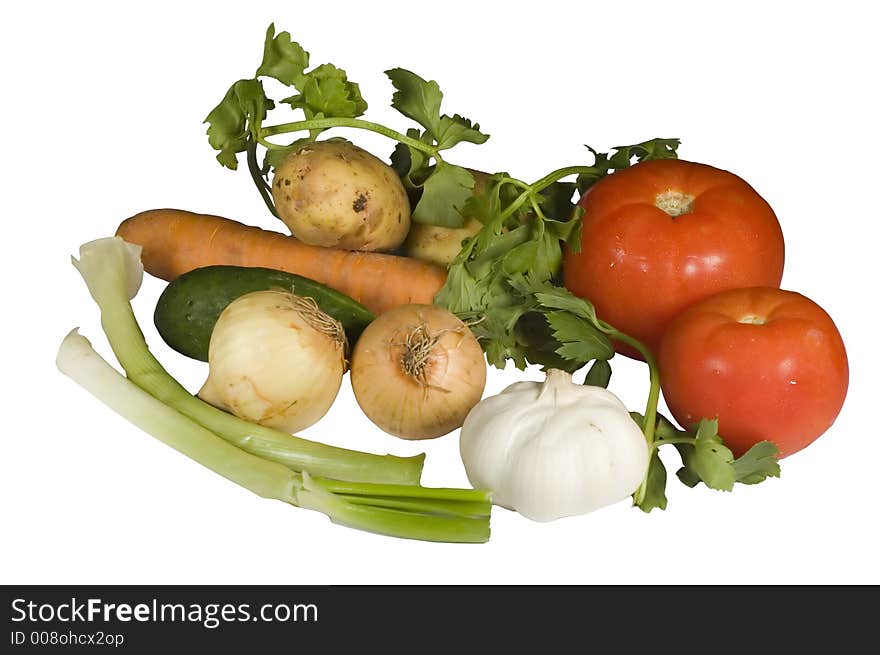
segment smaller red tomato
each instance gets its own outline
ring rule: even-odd
[[[689,427],[703,417],[719,419],[719,433],[735,455],[740,456],[758,441],[769,440],[776,444],[783,458],[810,444],[830,427],[842,407],[848,386],[848,361],[841,336],[829,315],[813,301],[797,293],[773,288],[755,287],[722,292],[691,306],[672,320],[664,333],[658,355],[663,394],[673,415],[682,426]]]

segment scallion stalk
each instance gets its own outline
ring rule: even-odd
[[[262,497],[295,503],[295,487],[301,484],[301,476],[285,466],[247,453],[194,422],[152,396],[119,373],[95,352],[88,340],[73,329],[62,342],[56,360],[59,370],[119,414],[151,435],[202,465]]]
[[[151,395],[238,447],[248,452],[285,465],[297,471],[307,470],[314,475],[356,481],[408,484],[418,484],[425,455],[405,458],[388,455],[382,456],[330,446],[296,437],[280,431],[243,420],[216,408],[193,396],[168,373],[150,352],[132,311],[130,300],[136,293],[142,280],[143,268],[140,259],[141,248],[118,237],[111,237],[90,242],[80,247],[80,260],[73,260],[101,311],[101,323],[115,355],[131,381]]]
[[[88,340],[73,330],[62,342],[56,361],[61,371],[115,411],[154,437],[215,472],[261,496],[324,513],[335,523],[388,536],[444,542],[477,543],[486,541],[489,536],[488,507],[484,514],[477,508],[481,495],[488,503],[488,494],[479,491],[439,489],[434,499],[430,489],[408,485],[341,483],[333,480],[315,479],[307,473],[298,473],[282,464],[264,459],[240,449],[158,399],[120,374],[95,352]],[[348,495],[338,495],[332,491],[334,483],[345,489]],[[416,497],[414,501],[408,502],[408,496]],[[382,495],[370,496],[380,490]],[[455,507],[460,497],[461,507]]]

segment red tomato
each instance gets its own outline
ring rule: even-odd
[[[746,182],[731,173],[702,164],[670,159],[643,162],[608,176],[592,186],[579,203],[584,209],[581,253],[566,251],[563,268],[564,285],[576,295],[589,299],[595,306],[599,317],[642,342],[655,352],[667,322],[690,304],[723,290],[751,286],[779,286],[783,272],[784,244],[780,226],[772,209]],[[634,351],[620,346],[617,350],[634,357]]]
[[[663,394],[672,413],[682,426],[689,427],[703,417],[719,419],[719,433],[737,457],[761,439],[773,441],[785,457],[807,446],[829,428],[841,409],[848,388],[848,363],[843,341],[833,321],[820,306],[800,294],[775,288],[748,288],[722,292],[691,306],[673,320],[666,329],[658,354]]]

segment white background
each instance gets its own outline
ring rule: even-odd
[[[878,45],[869,3],[738,3],[725,10],[716,3],[482,3],[445,1],[439,4],[403,3],[5,3],[0,11],[0,65],[3,71],[3,355],[0,583],[723,583],[880,582],[878,551],[877,313]],[[464,145],[452,158],[460,163],[532,179],[563,165],[587,162],[583,143],[604,149],[657,136],[682,138],[681,156],[740,173],[773,205],[787,238],[784,288],[801,291],[824,306],[837,322],[848,348],[852,376],[846,406],[832,429],[810,448],[783,461],[783,478],[727,494],[679,485],[670,454],[669,508],[646,515],[624,503],[588,515],[541,525],[496,508],[490,543],[476,546],[419,543],[381,537],[333,526],[324,516],[259,499],[172,451],[117,417],[54,369],[54,353],[64,333],[77,324],[105,356],[112,357],[98,325],[96,309],[68,259],[81,242],[112,234],[120,220],[143,209],[168,206],[214,213],[277,230],[244,171],[225,171],[214,160],[201,121],[235,79],[250,76],[260,61],[264,29],[273,20],[311,52],[314,64],[330,61],[346,69],[371,105],[367,117],[404,129],[409,123],[387,107],[392,89],[382,70],[401,65],[439,82],[446,95],[444,109],[477,119],[492,137],[483,147]],[[429,443],[406,443],[379,432],[358,410],[346,381],[332,412],[304,436],[373,452],[428,453],[424,482],[446,486],[466,484],[454,434]],[[151,314],[164,283],[148,278],[134,306],[155,355],[192,390],[199,388],[207,368],[167,349],[153,328]],[[645,369],[618,357],[612,387],[634,409],[641,408],[647,389]],[[538,373],[492,370],[486,394]],[[358,142],[384,157],[392,150],[390,142],[354,135]]]

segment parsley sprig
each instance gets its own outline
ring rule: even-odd
[[[703,419],[689,431],[679,430],[667,418],[658,414],[656,418],[655,438],[651,448],[651,457],[643,496],[635,504],[648,513],[654,508],[665,509],[667,504],[666,493],[666,471],[658,453],[661,446],[672,445],[677,449],[682,461],[682,466],[677,472],[678,479],[688,487],[693,487],[702,482],[709,488],[724,491],[732,491],[736,483],[751,485],[760,483],[769,477],[779,477],[778,449],[771,441],[758,442],[737,459],[727,447],[718,433],[718,420]],[[632,413],[633,419],[641,426],[645,425],[644,415]]]
[[[589,148],[594,160],[591,166],[573,166],[559,169],[528,185],[503,172],[492,175],[484,192],[472,196],[465,205],[465,214],[478,218],[484,225],[478,234],[466,242],[450,269],[446,284],[434,300],[469,322],[485,351],[490,364],[503,368],[510,359],[519,368],[534,364],[571,371],[590,365],[584,383],[606,387],[610,380],[615,341],[629,345],[639,352],[649,368],[649,390],[644,414],[633,414],[643,431],[650,450],[650,464],[645,480],[633,496],[633,504],[645,511],[666,507],[666,470],[658,454],[661,445],[675,445],[684,463],[677,477],[690,487],[702,481],[709,488],[731,491],[735,482],[753,484],[780,473],[777,461],[778,450],[769,442],[761,442],[736,460],[717,432],[717,421],[702,420],[693,432],[680,431],[657,412],[661,382],[655,356],[645,345],[600,319],[590,301],[573,295],[559,283],[563,246],[579,249],[581,217],[572,195],[582,196],[590,186],[608,174],[644,160],[677,157],[678,139],[657,139],[616,149],[603,154]]]
[[[386,71],[395,89],[391,106],[422,127],[406,129],[406,133],[360,118],[367,111],[367,104],[361,95],[358,84],[349,80],[345,71],[329,63],[309,69],[310,55],[285,32],[276,33],[273,24],[266,31],[262,61],[252,78],[238,80],[229,89],[222,100],[206,117],[209,144],[218,151],[217,160],[226,168],[237,169],[239,153],[245,152],[250,174],[269,210],[276,216],[268,178],[271,170],[287,155],[331,128],[354,128],[378,133],[398,142],[393,159],[396,165],[405,167],[402,179],[416,200],[412,216],[415,222],[454,227],[463,225],[462,208],[472,195],[474,180],[469,170],[446,161],[440,153],[462,142],[482,144],[490,137],[480,131],[479,125],[457,114],[450,116],[440,112],[443,95],[436,81],[427,81],[409,70],[397,68]],[[302,112],[303,120],[265,126],[268,114],[279,103]],[[271,78],[291,88],[295,93],[277,102],[266,96],[262,78]],[[295,133],[306,133],[289,143],[276,143],[270,138]],[[259,162],[258,147],[266,150],[263,162]]]

